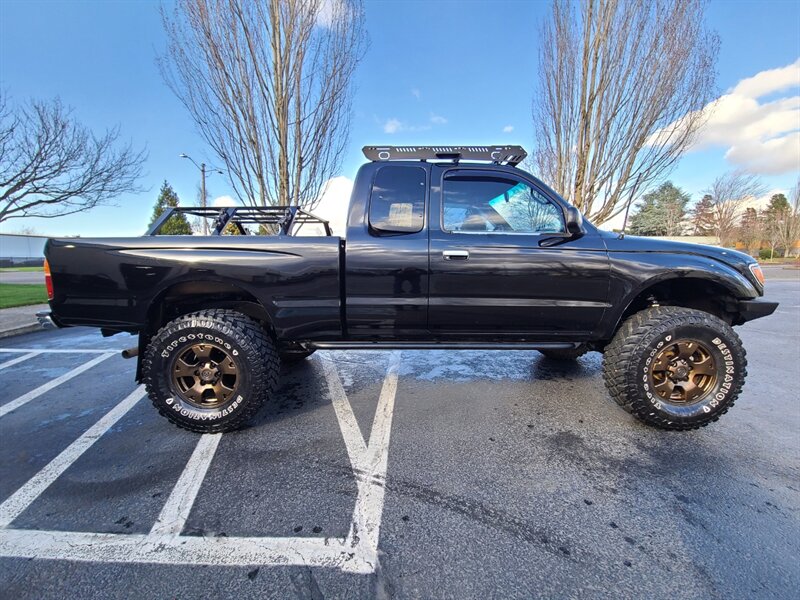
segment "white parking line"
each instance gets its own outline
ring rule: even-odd
[[[18,353],[23,352],[28,353],[32,352],[54,354],[94,354],[117,353],[120,351],[113,348],[101,349],[60,349],[38,348],[0,348],[0,353]]]
[[[25,484],[0,505],[0,528],[6,527],[29,506],[32,502],[109,429],[123,416],[145,395],[144,386],[140,386],[117,405],[62,452]]]
[[[182,531],[217,448],[222,434],[209,434],[201,436],[194,451],[150,532],[151,536],[178,536]]]
[[[380,395],[368,444],[364,440],[334,364],[329,360],[316,358],[321,364],[356,480],[358,492],[350,530],[347,538],[267,537],[213,537],[180,535],[221,439],[221,433],[202,436],[149,534],[117,534],[9,529],[8,525],[84,452],[145,394],[143,387],[138,388],[0,506],[0,556],[101,562],[224,565],[298,565],[314,567],[331,567],[354,573],[373,573],[378,567],[378,543],[384,500],[388,450],[401,353],[395,352],[391,357]]]
[[[331,360],[318,359],[326,379],[331,400],[341,429],[348,455],[350,459],[352,468],[356,471],[362,469],[360,461],[366,452],[367,448],[355,417],[345,392],[335,365]]]
[[[0,370],[1,370],[19,363],[39,355],[43,351],[31,351],[26,354],[2,363],[0,363]]]
[[[400,352],[394,352],[391,357],[380,395],[366,452],[359,462],[360,471],[356,471],[358,493],[350,532],[347,539],[348,545],[353,545],[358,548],[360,556],[369,568],[369,572],[374,571],[377,565],[379,536],[385,495],[385,484],[388,465],[388,451],[401,356]]]
[[[0,556],[94,562],[140,563],[181,565],[248,566],[254,565],[301,566],[338,568],[350,572],[372,573],[371,567],[344,545],[344,540],[328,538],[224,537],[179,536],[172,538],[162,538],[152,545],[150,535],[0,529]]]
[[[0,406],[0,418],[8,413],[13,411],[30,401],[55,388],[114,355],[116,353],[107,353],[99,356],[31,391],[6,404]]]

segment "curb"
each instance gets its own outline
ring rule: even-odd
[[[38,323],[34,323],[15,327],[8,329],[4,330],[0,330],[0,339],[33,332],[38,331],[45,331]]]

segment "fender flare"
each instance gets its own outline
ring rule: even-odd
[[[641,282],[631,290],[626,293],[620,301],[613,303],[606,317],[606,327],[602,334],[603,339],[611,338],[621,324],[622,319],[634,302],[656,286],[666,282],[683,280],[709,283],[722,289],[734,299],[752,299],[759,295],[753,284],[740,273],[731,267],[718,262],[710,262],[706,264],[701,263],[669,271],[663,271]]]

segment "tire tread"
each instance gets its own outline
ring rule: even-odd
[[[627,412],[649,425],[667,430],[681,431],[698,429],[716,421],[733,406],[738,397],[747,373],[746,353],[739,337],[730,325],[713,315],[698,310],[673,306],[658,306],[646,309],[633,315],[625,321],[605,350],[603,365],[603,377],[605,385],[612,399]],[[656,326],[678,327],[682,325],[700,325],[720,332],[735,342],[735,351],[740,354],[742,372],[738,382],[732,387],[725,404],[702,420],[683,421],[671,419],[655,410],[651,404],[640,392],[630,374],[634,370],[633,366],[643,351],[649,331]]]
[[[246,315],[229,309],[208,309],[181,316],[163,326],[152,339],[144,355],[142,365],[143,381],[151,401],[160,414],[180,428],[199,433],[214,433],[231,431],[242,428],[256,414],[277,388],[280,369],[280,358],[270,337],[261,325]],[[200,319],[214,321],[230,329],[230,335],[252,355],[262,358],[248,365],[251,371],[250,376],[253,382],[252,396],[243,405],[242,409],[234,412],[233,418],[215,422],[196,423],[186,420],[177,421],[171,412],[163,408],[156,398],[158,391],[153,365],[155,354],[158,350],[153,342],[171,335],[184,328],[191,327],[191,321]]]

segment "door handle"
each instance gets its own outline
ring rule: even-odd
[[[469,260],[469,252],[465,250],[445,250],[442,255],[444,260]]]

